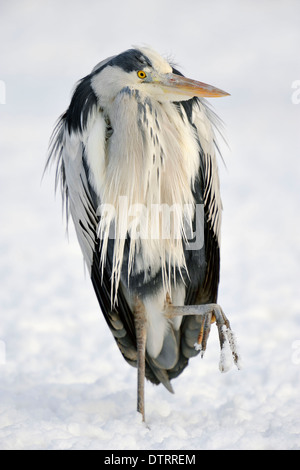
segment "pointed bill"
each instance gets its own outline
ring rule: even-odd
[[[230,94],[220,89],[208,84],[204,83],[191,79],[176,74],[170,73],[159,77],[157,82],[161,87],[165,93],[177,94],[181,96],[184,95],[191,98],[194,97],[218,97],[229,96]]]

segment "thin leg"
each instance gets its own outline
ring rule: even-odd
[[[144,394],[145,372],[145,360],[146,338],[146,321],[144,307],[142,303],[137,300],[136,303],[134,316],[135,322],[136,333],[137,343],[137,367],[138,371],[137,380],[137,411],[142,414],[142,420],[145,421],[145,403]]]
[[[202,358],[206,349],[207,340],[210,332],[211,323],[215,320],[218,329],[220,346],[221,347],[220,370],[224,372],[229,369],[227,350],[230,351],[234,362],[239,369],[240,363],[235,338],[230,326],[230,324],[221,307],[217,304],[190,305],[184,306],[174,306],[169,303],[166,306],[165,313],[167,317],[172,318],[177,316],[198,315],[203,317],[200,326],[200,331],[196,345],[195,343],[195,348],[201,351]]]

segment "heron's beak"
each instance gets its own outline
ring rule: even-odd
[[[182,98],[184,95],[188,99],[194,97],[219,97],[228,96],[229,93],[210,85],[187,78],[173,73],[168,73],[170,74],[161,75],[157,81],[157,84],[159,84],[165,93],[170,94],[177,95]]]

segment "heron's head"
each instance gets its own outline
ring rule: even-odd
[[[179,101],[188,100],[194,97],[217,97],[229,95],[226,92],[207,84],[184,77],[177,71],[163,58],[157,53],[151,49],[147,48],[140,48],[138,49],[130,49],[118,55],[105,60],[96,66],[93,71],[91,84],[100,102],[104,105],[113,100],[123,89],[127,88],[138,90],[142,93],[160,102],[171,101]]]

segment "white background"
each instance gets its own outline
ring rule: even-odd
[[[299,214],[300,192],[300,104],[293,83],[300,78],[300,3],[296,0],[251,1],[153,0],[149,1],[37,0],[3,0],[1,4],[0,35],[0,78],[5,84],[5,104],[0,104],[0,355],[0,449],[300,449],[300,443],[300,297]],[[238,340],[244,368],[220,375],[217,331],[213,328],[205,358],[195,357],[182,375],[173,382],[176,395],[146,383],[146,410],[148,427],[143,425],[136,411],[136,370],[125,363],[102,317],[90,281],[84,274],[82,257],[71,225],[68,243],[62,218],[60,194],[54,199],[54,168],[42,178],[49,138],[56,120],[68,105],[74,84],[101,60],[136,45],[145,44],[173,59],[186,76],[214,85],[231,93],[229,98],[210,100],[224,122],[229,148],[222,146],[226,169],[220,160],[221,189],[224,207],[222,233],[222,265],[219,301],[229,318]]]

